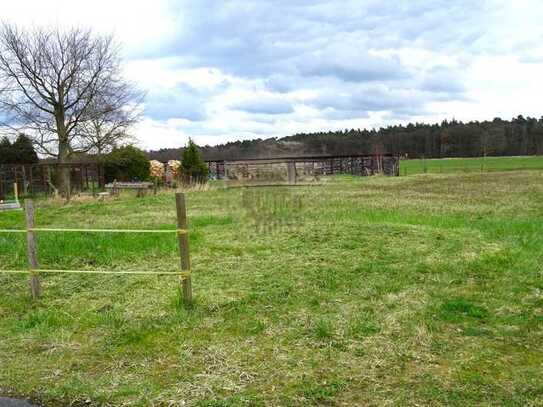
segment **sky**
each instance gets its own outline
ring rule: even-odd
[[[190,136],[200,145],[213,145],[236,140],[287,136],[295,133],[356,128],[371,128],[413,122],[440,122],[445,119],[470,120],[509,119],[520,114],[540,118],[543,114],[543,2],[539,0],[332,0],[160,0],[146,1],[124,0],[22,0],[14,1],[0,0],[0,18],[22,25],[84,26],[105,34],[113,33],[122,50],[124,75],[146,93],[143,119],[133,131],[142,148],[153,149],[184,146]]]

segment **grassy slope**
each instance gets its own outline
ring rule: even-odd
[[[400,171],[401,175],[411,175],[425,173],[447,173],[470,172],[481,172],[481,170],[486,172],[499,171],[526,170],[543,170],[543,157],[539,156],[524,156],[522,157],[493,157],[434,159],[417,159],[402,161],[400,167]]]
[[[25,277],[0,275],[0,388],[35,396],[55,406],[88,401],[97,405],[181,405],[181,401],[200,406],[279,405],[541,405],[543,401],[543,299],[541,233],[543,222],[543,173],[535,171],[384,178],[335,178],[326,186],[273,189],[235,189],[193,193],[188,196],[196,307],[191,312],[179,311],[175,277],[48,276],[43,279],[45,297],[36,305],[29,302]],[[177,265],[175,237],[54,235],[39,235],[40,257],[43,268],[175,269]],[[37,214],[39,226],[123,227],[173,227],[175,216],[172,194],[141,199],[125,198],[114,202],[43,208]],[[0,266],[10,268],[25,267],[24,236],[0,236]],[[22,213],[0,213],[0,227],[22,227]],[[259,227],[253,226],[257,211],[264,220]]]

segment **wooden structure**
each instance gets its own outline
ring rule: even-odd
[[[37,249],[37,243],[35,238],[34,229],[35,218],[33,201],[29,199],[25,201],[26,228],[27,242],[27,254],[30,277],[29,285],[32,298],[35,300],[41,296],[41,284],[36,271],[39,267]]]
[[[180,278],[183,301],[186,307],[192,307],[192,289],[191,272],[190,259],[188,234],[181,232],[188,230],[185,196],[183,193],[176,193],[176,207],[177,217],[178,237],[178,241],[180,256],[180,263],[181,273]]]
[[[29,165],[0,165],[0,201],[10,194],[11,186],[17,182],[19,196],[32,196],[40,194],[51,195],[56,192],[55,186],[60,167],[70,167],[71,187],[73,192],[91,191],[102,188],[105,184],[104,179],[104,172],[102,166],[96,163],[75,163],[63,164],[43,162]]]
[[[148,190],[153,189],[155,184],[150,182],[120,182],[114,181],[113,183],[109,183],[105,185],[105,189],[110,191],[111,194],[117,196],[119,195],[121,190],[137,190],[137,196],[140,197],[145,196]]]
[[[379,174],[389,176],[399,176],[399,169],[400,161],[399,156],[391,155],[351,155],[347,156],[316,156],[261,159],[228,160],[218,161],[208,161],[208,167],[212,178],[234,181],[265,182],[279,182],[289,184],[294,184],[298,182],[307,182],[317,179],[321,176],[340,174],[349,174],[357,176],[370,176]]]

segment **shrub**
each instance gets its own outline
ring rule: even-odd
[[[107,183],[115,180],[120,181],[143,181],[149,179],[150,173],[150,164],[148,159],[144,152],[133,146],[125,146],[114,150],[105,157],[105,175]]]
[[[208,171],[208,167],[201,156],[200,152],[196,144],[189,138],[189,144],[184,150],[182,156],[182,171],[185,181],[192,180],[194,181],[205,182],[207,181]]]

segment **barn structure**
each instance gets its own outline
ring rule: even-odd
[[[349,155],[347,156],[325,156],[293,157],[262,159],[208,161],[209,171],[213,178],[236,182],[265,183],[273,183],[282,182],[290,184],[300,182],[308,182],[316,180],[321,176],[337,174],[349,174],[359,176],[370,176],[379,174],[389,176],[399,176],[399,156],[391,155]]]
[[[358,176],[369,176],[379,174],[390,176],[399,176],[399,156],[389,155],[349,155],[347,156],[318,156],[244,159],[236,160],[213,160],[207,161],[211,179],[225,180],[234,183],[272,184],[281,183],[291,184],[316,181],[322,176],[337,174],[350,174]],[[0,200],[5,199],[12,195],[13,184],[17,182],[19,197],[39,194],[50,195],[55,193],[55,181],[61,167],[68,166],[70,170],[72,192],[94,191],[103,189],[105,184],[104,170],[102,165],[93,162],[61,164],[53,162],[42,162],[31,165],[0,165]]]

